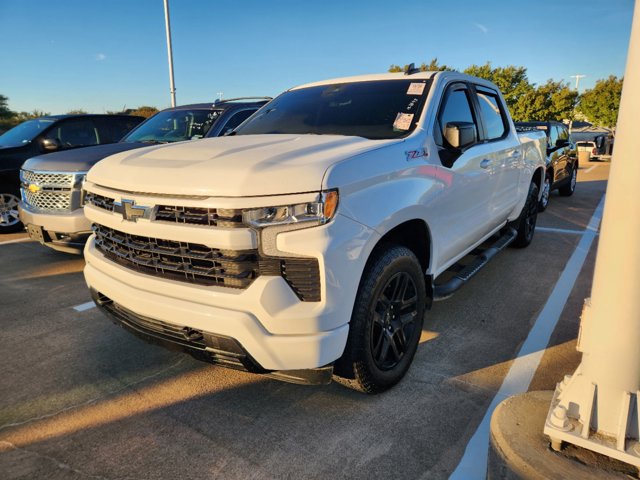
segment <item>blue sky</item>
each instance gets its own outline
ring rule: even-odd
[[[633,0],[538,0],[534,2],[516,0],[454,1],[438,0],[306,0],[170,0],[176,86],[178,104],[215,100],[218,91],[229,97],[251,95],[275,95],[292,85],[334,77],[386,71],[391,64],[421,63],[437,56],[441,62],[462,69],[471,64],[490,61],[496,66],[525,65],[531,81],[539,84],[550,78],[572,82],[571,75],[584,73],[580,88],[593,86],[596,79],[623,75],[633,10]],[[170,105],[163,0],[0,0],[0,93],[9,97],[9,108],[20,111],[43,110],[57,114],[80,108],[94,113],[149,104],[163,109]]]

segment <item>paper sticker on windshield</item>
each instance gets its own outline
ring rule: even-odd
[[[410,130],[411,126],[414,116],[413,114],[398,113],[396,118],[393,124],[393,128],[399,130]]]
[[[424,91],[426,83],[411,83],[408,89],[407,94],[410,95],[422,95]]]

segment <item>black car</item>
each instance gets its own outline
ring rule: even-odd
[[[548,205],[551,191],[558,189],[560,196],[571,196],[575,190],[579,165],[576,147],[572,140],[566,125],[560,122],[550,121],[532,121],[530,122],[515,122],[516,130],[520,132],[533,130],[544,131],[548,139],[547,154],[547,171],[541,199],[539,203],[539,211],[544,211]]]
[[[58,151],[116,142],[132,129],[143,121],[143,117],[127,115],[75,114],[71,115],[61,115],[47,116],[25,121],[0,136],[0,233],[15,231],[22,227],[18,217],[19,182],[19,170],[24,161],[37,155]]]
[[[90,232],[90,226],[84,216],[81,206],[81,184],[88,170],[99,161],[111,155],[151,145],[191,140],[228,134],[271,99],[269,97],[222,100],[214,103],[193,104],[163,110],[145,121],[128,134],[118,143],[96,146],[80,150],[54,153],[31,158],[23,164],[21,174],[22,187],[21,192],[20,217],[31,237],[52,248],[79,254]]]

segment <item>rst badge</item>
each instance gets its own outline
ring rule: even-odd
[[[152,209],[152,207],[136,206],[134,200],[126,200],[124,199],[120,202],[114,202],[114,212],[121,213],[124,220],[135,222],[140,218],[144,218],[149,219]]]

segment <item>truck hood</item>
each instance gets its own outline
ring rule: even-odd
[[[114,143],[73,149],[45,154],[36,156],[29,159],[24,163],[22,168],[35,171],[45,171],[76,172],[87,171],[100,160],[114,154],[147,146],[149,144],[139,143]]]
[[[332,164],[356,155],[403,141],[399,140],[369,140],[365,138],[329,135],[310,135],[270,134],[266,135],[242,135],[198,140],[197,142],[183,142],[176,144],[155,146],[118,154],[105,159],[92,168],[88,176],[89,181],[106,187],[144,193],[178,195],[219,196],[229,197],[275,195],[316,191],[320,189],[324,173]]]

